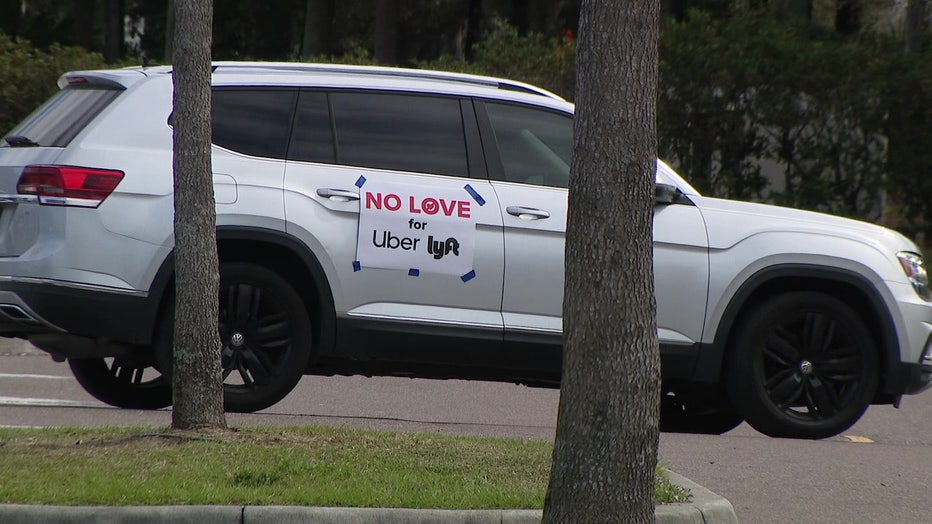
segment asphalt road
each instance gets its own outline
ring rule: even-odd
[[[861,421],[842,436],[820,441],[799,441],[768,438],[743,425],[723,436],[661,434],[660,463],[731,500],[741,523],[932,523],[926,497],[932,482],[932,393],[905,398],[901,409],[884,406],[871,407]],[[228,414],[229,425],[326,425],[409,431],[553,439],[559,391],[495,383],[359,377],[305,377],[293,393],[271,409],[251,415]],[[169,425],[170,411],[149,412],[113,409],[94,400],[71,378],[67,365],[55,363],[43,355],[25,352],[28,347],[0,344],[0,426]]]

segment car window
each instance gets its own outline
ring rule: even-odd
[[[57,93],[6,135],[28,138],[32,142],[41,146],[66,147],[74,137],[121,93],[123,89],[94,87],[73,87],[69,86]]]
[[[347,92],[329,94],[335,131],[337,162],[341,164],[396,170],[468,177],[468,166],[462,115],[458,99],[401,94]]]
[[[568,184],[572,154],[572,118],[568,115],[530,107],[496,103],[485,103],[486,108],[501,158],[504,180],[512,182],[567,188]]]
[[[254,156],[285,159],[288,141],[297,92],[296,90],[268,89],[238,89],[216,88],[212,94],[212,143],[233,151]]]
[[[335,152],[327,94],[323,92],[309,91],[300,92],[296,113],[289,159],[310,162],[335,163]]]

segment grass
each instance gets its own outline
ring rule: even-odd
[[[180,504],[279,505],[433,508],[542,508],[548,478],[552,448],[551,443],[499,438],[482,438],[368,431],[310,427],[306,428],[243,428],[204,435],[140,428],[0,429],[0,503],[67,505],[176,505]],[[685,501],[689,494],[669,483],[658,468],[657,503]]]

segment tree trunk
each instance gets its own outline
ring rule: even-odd
[[[925,21],[925,8],[926,0],[908,0],[907,10],[906,11],[904,32],[905,36],[905,48],[907,53],[918,55],[922,52],[922,44]]]
[[[173,44],[175,36],[175,0],[167,0],[166,24],[165,31],[165,38],[164,59],[166,62],[171,61],[173,54]]]
[[[835,27],[837,32],[842,35],[848,36],[860,31],[862,24],[862,8],[860,0],[837,0],[836,6]]]
[[[544,522],[654,522],[654,485],[659,433],[660,367],[656,327],[652,256],[653,191],[656,167],[656,101],[657,97],[659,2],[582,0],[577,57],[577,95],[565,262],[564,347],[561,395],[550,482],[544,508]]]
[[[398,63],[397,48],[397,31],[399,8],[399,0],[378,0],[376,8],[376,27],[375,58],[377,62],[381,64],[394,65]]]
[[[94,18],[94,0],[74,0],[71,5],[74,23],[73,32],[74,44],[88,50],[93,50]]]
[[[106,23],[104,53],[105,60],[109,63],[117,62],[122,56],[124,34],[123,17],[123,0],[107,0],[106,5]]]
[[[317,55],[328,55],[332,53],[332,30],[334,19],[334,0],[307,0],[306,4],[304,29],[302,45],[302,59],[306,61]]]
[[[176,26],[173,61],[174,91],[174,169],[176,302],[175,306],[172,427],[178,429],[225,428],[218,328],[218,290],[219,280],[211,157],[211,117],[210,112],[212,0],[174,0]]]

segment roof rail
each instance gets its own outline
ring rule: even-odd
[[[440,71],[398,68],[391,67],[289,62],[228,62],[222,61],[213,63],[213,70],[236,69],[259,69],[285,71],[295,71],[327,73],[378,75],[405,78],[449,81],[497,88],[533,94],[565,102],[565,99],[556,94],[533,85],[515,81],[485,76]]]

